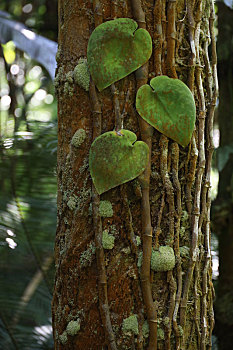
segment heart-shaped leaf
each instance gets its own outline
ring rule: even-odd
[[[141,28],[137,30],[138,25],[134,20],[127,18],[119,18],[117,19],[108,21],[98,26],[92,33],[88,42],[87,57],[89,69],[93,80],[99,91],[101,91],[115,82],[123,78],[143,65],[150,58],[152,51],[152,41],[150,35],[146,30]]]
[[[113,131],[104,133],[95,139],[90,148],[89,161],[90,172],[94,184],[98,193],[101,194],[119,185],[129,181],[137,177],[144,171],[149,159],[149,149],[146,143],[139,141],[136,142],[137,136],[131,131],[122,129],[121,131],[117,132]]]
[[[150,85],[144,85],[138,89],[136,100],[136,107],[138,112],[142,118],[159,131],[168,137],[174,140],[185,148],[190,141],[195,125],[196,110],[195,106],[195,102],[192,94],[188,87],[181,81],[177,79],[173,79],[166,76],[159,76],[154,78],[150,81]]]

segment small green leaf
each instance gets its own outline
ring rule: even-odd
[[[136,98],[136,108],[141,117],[156,129],[168,137],[172,139],[184,147],[186,147],[190,141],[195,125],[196,111],[194,98],[188,87],[181,81],[177,79],[173,79],[166,76],[159,76],[154,78],[150,81],[150,85],[144,85],[138,90]]]
[[[100,195],[110,189],[127,182],[137,177],[144,171],[149,159],[149,149],[146,143],[139,141],[136,142],[137,137],[133,132],[123,129],[118,132],[113,131],[104,133],[95,139],[90,148],[89,160],[89,164],[91,176],[97,191]]]
[[[141,28],[137,30],[138,25],[134,20],[127,18],[119,18],[114,20],[108,21],[98,26],[91,35],[88,43],[87,54],[88,65],[93,80],[100,92],[101,91],[113,83],[123,78],[140,67],[149,60],[152,52],[152,41],[150,35],[146,30]]]

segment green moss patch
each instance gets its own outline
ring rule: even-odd
[[[67,333],[65,330],[60,336],[59,334],[59,339],[62,344],[64,345],[67,341],[68,340]]]
[[[152,250],[151,261],[151,269],[158,272],[161,271],[167,271],[172,270],[175,266],[175,257],[173,249],[169,246],[162,246],[158,248],[160,249],[158,250]]]
[[[133,334],[138,335],[139,333],[138,327],[138,323],[137,316],[136,315],[132,315],[127,318],[123,320],[122,330],[124,334],[125,333],[131,335]]]
[[[86,131],[83,129],[78,129],[75,133],[72,138],[71,143],[73,146],[78,148],[85,140],[86,138]]]
[[[75,83],[81,87],[86,91],[90,90],[89,89],[90,81],[90,74],[88,69],[87,60],[85,59],[80,59],[77,66],[75,68],[73,74]]]
[[[99,208],[99,213],[101,217],[112,217],[113,215],[113,211],[111,202],[106,200],[102,200],[104,201],[100,201]]]
[[[107,230],[104,230],[102,234],[102,244],[104,249],[113,249],[114,245],[115,237],[113,235],[109,234]]]
[[[66,329],[68,335],[69,334],[71,336],[73,336],[77,334],[79,332],[80,328],[80,321],[79,319],[75,321],[74,320],[69,322]]]

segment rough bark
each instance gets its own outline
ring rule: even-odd
[[[55,248],[56,268],[56,279],[53,302],[53,317],[55,348],[60,349],[204,349],[210,349],[213,324],[213,291],[211,279],[210,247],[210,197],[209,180],[212,151],[212,131],[213,115],[217,94],[216,58],[213,28],[214,12],[211,0],[184,1],[180,0],[112,1],[59,0],[59,43],[58,66],[56,82],[57,87],[59,119],[58,147],[58,223]],[[94,28],[102,22],[119,17],[132,18],[149,31],[153,40],[153,54],[147,65],[98,94],[92,82],[89,93],[74,84],[70,78],[79,58],[85,57],[89,37]],[[135,109],[135,97],[137,89],[151,78],[162,74],[183,80],[190,88],[194,95],[197,107],[197,117],[196,128],[190,145],[184,149],[176,143],[154,130],[141,120]],[[88,154],[92,140],[101,133],[112,130],[116,125],[119,112],[123,114],[124,128],[132,131],[149,145],[151,152],[151,161],[143,176],[122,186],[110,190],[99,197],[93,188],[88,168]],[[151,250],[166,244],[175,250],[176,265],[173,271],[152,273],[150,269]],[[113,217],[100,218],[98,207],[101,199],[112,202]],[[116,237],[113,249],[103,249],[101,237],[104,229]],[[71,145],[72,136],[80,127],[86,131],[86,140],[77,148]],[[124,320],[130,316],[139,323],[133,325],[131,331],[126,331]],[[71,336],[68,331],[73,322],[80,322],[80,330]],[[211,64],[208,54],[210,39],[212,43]],[[140,268],[141,256],[144,260]],[[137,246],[140,237],[142,243]]]

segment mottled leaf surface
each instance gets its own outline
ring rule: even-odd
[[[182,146],[186,147],[190,141],[195,125],[196,111],[194,98],[188,87],[181,81],[177,79],[173,79],[166,76],[159,76],[154,78],[150,81],[150,85],[144,85],[138,90],[136,98],[136,108],[141,117],[156,129]]]
[[[100,195],[110,189],[127,182],[139,176],[144,170],[149,160],[149,150],[147,144],[141,141],[136,141],[137,137],[133,132],[123,129],[118,132],[112,131],[104,133],[95,139],[90,148],[89,160],[89,164],[91,176],[97,191]]]
[[[108,21],[98,26],[91,35],[88,43],[87,54],[88,65],[93,80],[99,91],[101,91],[115,82],[123,78],[140,67],[150,58],[152,51],[152,41],[149,33],[144,29],[137,29],[138,25],[134,20],[127,18],[120,18]]]

